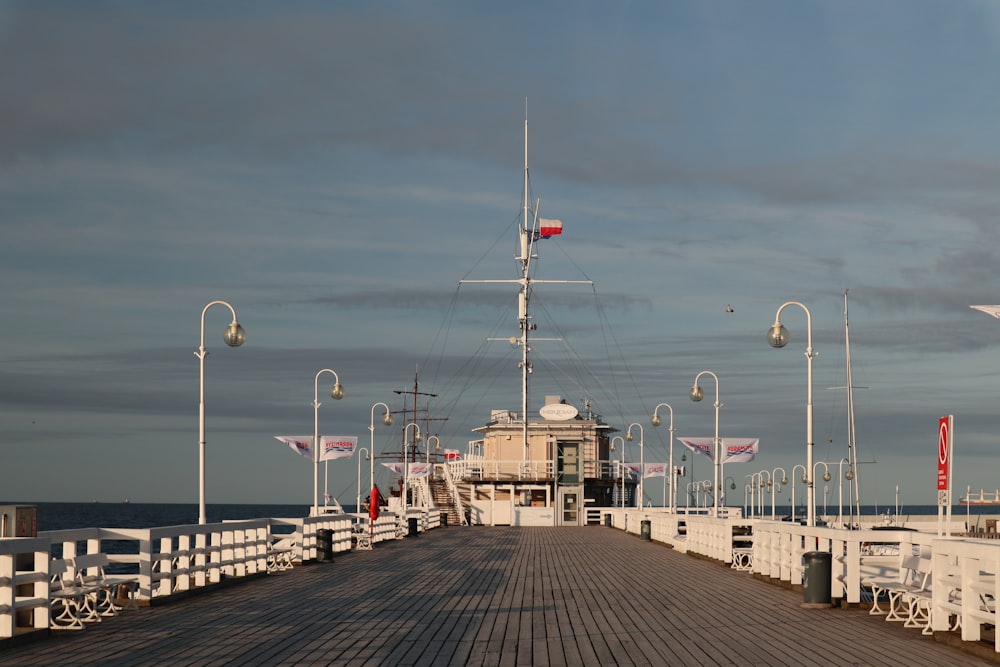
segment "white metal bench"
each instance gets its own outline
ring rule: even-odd
[[[268,545],[267,552],[267,570],[269,573],[289,570],[294,567],[293,561],[295,552],[294,544],[290,538],[283,538],[275,541]]]
[[[916,556],[908,556],[903,558],[899,570],[899,574],[896,578],[878,577],[872,577],[862,580],[861,585],[872,590],[873,605],[868,614],[875,615],[885,615],[887,621],[899,621],[906,622],[909,616],[909,599],[903,596],[907,593],[914,593],[927,590],[930,577],[930,561]],[[879,606],[880,599],[884,593],[888,599],[886,610]]]
[[[95,608],[90,605],[88,595],[94,588],[77,585],[72,576],[64,559],[53,559],[50,564],[49,598],[50,616],[50,628],[56,630],[83,630],[85,621],[100,621],[100,617]]]
[[[103,553],[94,553],[75,557],[72,561],[76,584],[82,587],[94,589],[87,593],[97,611],[103,616],[115,616],[124,608],[138,608],[136,597],[139,581],[137,575],[107,575],[104,570],[109,564],[108,554]]]

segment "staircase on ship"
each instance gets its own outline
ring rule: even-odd
[[[433,503],[440,511],[443,517],[447,516],[447,524],[452,526],[467,525],[467,523],[464,512],[460,511],[446,480],[442,479],[431,479],[429,482],[430,492]]]

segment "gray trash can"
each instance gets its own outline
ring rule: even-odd
[[[802,606],[808,608],[823,608],[831,606],[831,580],[832,554],[828,552],[817,551],[803,553],[803,584],[804,602]]]
[[[651,520],[645,519],[641,521],[640,528],[640,539],[645,540],[651,540]]]
[[[316,533],[316,560],[322,562],[333,561],[333,531],[330,529],[318,529]]]
[[[612,515],[609,513],[605,513],[604,516],[604,526],[609,527],[613,526],[612,525]]]
[[[440,516],[440,526],[445,528],[449,526],[449,521],[448,514],[444,513],[443,512]]]
[[[414,537],[418,536],[418,518],[408,518],[408,537]]]

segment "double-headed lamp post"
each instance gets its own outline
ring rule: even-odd
[[[785,347],[791,339],[789,333],[780,321],[780,316],[783,309],[788,306],[793,305],[801,308],[805,311],[807,320],[807,345],[805,353],[807,360],[807,448],[806,469],[813,473],[813,433],[812,362],[815,355],[812,345],[812,320],[810,310],[800,302],[790,301],[781,305],[776,312],[775,322],[767,333],[767,340],[770,345],[777,348]],[[814,476],[806,481],[807,493],[807,526],[815,526],[815,490]]]
[[[645,475],[644,460],[644,434],[642,425],[638,423],[631,423],[628,427],[626,434],[626,440],[633,441],[632,428],[634,426],[638,427],[639,431],[640,463],[637,508],[642,509],[644,501],[644,479]]]
[[[237,320],[235,309],[228,303],[224,301],[213,301],[206,305],[201,314],[200,339],[199,349],[193,354],[199,358],[200,372],[199,435],[199,524],[206,525],[205,484],[205,451],[206,447],[205,428],[205,383],[204,364],[207,351],[205,347],[205,317],[208,310],[215,305],[223,305],[229,308],[233,317],[231,324],[225,329],[223,339],[229,347],[237,347],[243,344],[247,338],[245,332]]]
[[[698,382],[703,375],[709,375],[714,378],[716,390],[714,406],[715,410],[714,455],[714,515],[717,519],[719,515],[719,489],[721,460],[719,430],[719,411],[721,404],[719,398],[719,378],[714,372],[703,370],[696,376],[693,387],[689,390],[689,395],[692,401],[698,402],[703,399],[704,393]]]
[[[321,405],[318,399],[318,384],[320,376],[324,373],[329,373],[334,376],[335,382],[331,388],[329,393],[332,398],[339,401],[345,394],[344,389],[340,383],[338,374],[332,369],[327,368],[318,372],[315,377],[314,384],[314,400],[312,404],[314,411],[314,437],[313,441],[314,465],[314,497],[313,516],[318,516],[318,464],[320,457],[319,444],[320,440],[319,435],[319,406]]]
[[[672,406],[667,403],[660,403],[654,408],[654,412],[651,418],[651,424],[658,427],[662,422],[658,412],[661,407],[666,407],[669,411],[669,458],[668,467],[670,478],[670,497],[668,507],[670,512],[674,512],[676,504],[675,491],[676,477],[674,473],[673,458],[674,424],[674,418]]]
[[[409,442],[408,438],[410,426],[415,429],[414,442],[418,443],[423,440],[418,423],[411,422],[405,425],[404,430],[403,463],[403,481],[401,497],[402,509],[402,517],[405,527],[407,519],[407,500],[406,500],[408,488],[409,464]]]
[[[621,482],[621,488],[620,499],[621,507],[624,508],[625,496],[625,471],[624,467],[625,457],[625,439],[621,436],[615,436],[611,438],[610,451],[614,452],[616,449],[615,441],[621,441],[621,462],[619,470],[619,474]]]

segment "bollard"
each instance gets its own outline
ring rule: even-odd
[[[832,556],[831,552],[815,551],[804,553],[802,558],[803,568],[803,587],[804,601],[801,606],[805,608],[829,608],[831,604],[831,580]]]
[[[418,518],[408,518],[408,537],[418,537]]]
[[[640,529],[640,538],[643,540],[651,540],[651,521],[647,519],[641,520]]]
[[[321,562],[332,561],[333,557],[333,531],[329,529],[318,529],[316,532],[316,560]]]

